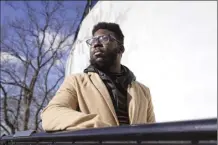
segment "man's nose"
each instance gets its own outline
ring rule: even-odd
[[[97,40],[94,44],[93,46],[94,48],[99,47],[103,47],[103,44],[99,42],[101,41]]]

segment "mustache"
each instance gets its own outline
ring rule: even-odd
[[[103,53],[105,51],[101,48],[95,48],[94,53],[99,52]]]
[[[95,47],[93,53],[100,52],[102,53],[105,52],[104,48],[102,47]]]

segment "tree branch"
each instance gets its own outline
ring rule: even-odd
[[[5,126],[0,123],[0,127],[4,129],[4,130],[7,134],[8,136],[10,133],[10,132]]]
[[[7,126],[9,126],[10,130],[11,128],[11,133],[15,133],[15,129],[12,123],[9,121],[7,109],[8,104],[7,103],[7,93],[4,87],[0,84],[0,87],[3,92],[4,96],[3,101],[3,106],[4,110],[3,108],[4,114],[4,119]]]

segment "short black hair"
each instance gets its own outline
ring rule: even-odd
[[[92,31],[92,35],[94,35],[95,32],[100,29],[106,29],[115,33],[116,36],[115,36],[120,42],[124,43],[124,34],[123,36],[122,30],[121,30],[119,25],[115,23],[105,22],[100,22],[94,26]]]

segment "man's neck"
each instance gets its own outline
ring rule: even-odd
[[[112,73],[121,73],[121,65],[120,64],[110,67],[109,71]]]

